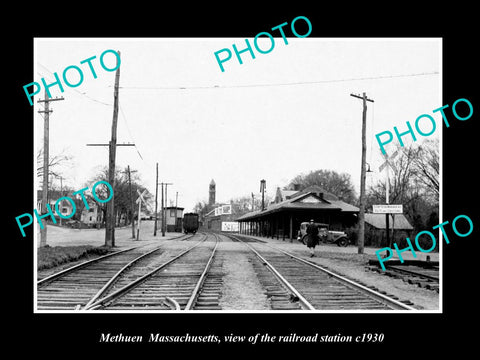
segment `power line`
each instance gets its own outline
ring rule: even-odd
[[[184,86],[162,87],[151,87],[129,86],[122,86],[121,89],[134,90],[191,90],[214,89],[237,88],[264,87],[305,85],[329,83],[344,82],[354,81],[375,80],[395,78],[414,77],[419,76],[438,75],[439,71],[432,71],[434,72],[429,72],[406,74],[390,75],[367,77],[339,79],[321,80],[313,81],[293,82],[283,83],[261,84],[232,85],[222,86],[217,85],[209,86]]]
[[[113,104],[107,103],[104,102],[93,98],[88,95],[84,92],[80,92],[80,91],[74,88],[71,89],[90,100],[101,104],[107,106],[113,106]],[[54,74],[47,68],[47,67],[42,64],[38,62],[37,63],[37,64],[44,68],[46,71],[52,75]],[[37,74],[43,77],[45,77],[45,75],[37,71]],[[49,81],[52,81],[50,77]]]
[[[127,130],[131,138],[131,139],[134,143],[135,148],[139,156],[142,160],[144,160],[139,151],[136,145],[127,123],[126,117],[121,106],[119,106],[120,111],[124,120]]]

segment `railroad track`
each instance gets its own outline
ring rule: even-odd
[[[129,271],[134,265],[143,260],[156,256],[164,245],[156,246],[152,249],[150,245],[142,245],[111,253],[82,263],[41,279],[37,283],[37,310],[76,310],[84,308],[99,297],[114,285],[121,275]],[[178,239],[184,240],[190,237],[181,236]]]
[[[298,257],[285,251],[266,244],[243,243],[257,255],[260,260],[275,276],[278,280],[290,293],[290,302],[297,302],[301,309],[310,310],[415,310],[408,305],[370,288],[332,272],[316,264]],[[230,238],[238,241],[242,241],[241,237],[229,234]]]
[[[420,287],[439,292],[439,270],[438,266],[425,267],[421,266],[411,265],[389,265],[387,264],[385,272],[384,271],[385,275],[390,276],[401,279],[406,282],[410,284],[414,284]]]
[[[218,304],[219,294],[221,290],[221,272],[212,270],[217,247],[219,242],[219,236],[215,234],[208,234],[200,241],[179,254],[156,266],[146,274],[132,281],[128,281],[122,286],[88,305],[84,310],[179,310],[220,309]]]

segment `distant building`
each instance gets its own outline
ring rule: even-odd
[[[54,215],[59,218],[59,215],[56,210],[55,205],[58,199],[62,197],[67,196],[63,192],[54,190],[50,190],[48,193],[48,203]],[[73,207],[71,202],[67,200],[64,200],[59,203],[58,209],[61,215],[65,217],[70,215],[73,211]],[[37,211],[42,214],[42,190],[37,190]],[[41,221],[48,220],[50,218],[46,218]],[[77,203],[75,208],[78,208]]]
[[[103,220],[103,213],[102,209],[98,204],[94,203],[89,203],[89,210],[85,206],[82,210],[80,218],[80,221],[86,225],[90,227],[95,226],[99,227],[102,224]]]
[[[236,216],[233,211],[233,207],[232,204],[215,204],[215,208],[205,215],[204,220],[204,226],[208,229],[219,231],[223,231],[221,230],[226,228],[224,223],[234,222]]]
[[[282,202],[291,198],[291,196],[297,193],[298,193],[299,190],[283,190],[279,188],[281,187],[277,187],[276,193],[275,197],[271,203],[272,204],[274,204]]]
[[[212,179],[209,186],[209,200],[208,204],[211,206],[213,206],[215,203],[216,189],[216,185],[214,180]]]
[[[389,246],[386,241],[386,214],[381,214],[365,213],[365,245],[382,247],[383,246]],[[402,214],[395,214],[393,217],[390,213],[389,218],[389,223],[390,237],[393,231],[393,242],[401,243],[406,237],[410,237],[413,230],[413,226],[408,221],[406,217]]]

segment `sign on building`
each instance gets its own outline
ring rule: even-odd
[[[215,209],[215,216],[231,214],[232,212],[232,205],[223,205],[216,208]]]
[[[239,228],[239,223],[237,222],[222,222],[222,223],[221,231],[228,232],[238,232]]]
[[[378,205],[372,205],[373,209],[373,213],[379,214],[396,214],[394,213],[402,214],[403,212],[403,205],[401,204],[380,204]]]
[[[230,205],[223,205],[222,208],[222,214],[231,214],[232,212],[232,206]]]

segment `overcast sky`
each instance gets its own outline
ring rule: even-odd
[[[360,179],[362,101],[349,95],[365,92],[375,103],[368,103],[367,124],[367,159],[375,173],[368,175],[367,186],[384,175],[377,172],[383,159],[373,135],[384,130],[393,131],[393,125],[406,130],[405,121],[413,123],[419,115],[426,113],[437,119],[437,131],[433,136],[441,136],[440,116],[431,112],[442,105],[441,90],[441,39],[352,39],[288,38],[288,46],[278,37],[272,52],[262,55],[255,51],[256,58],[252,59],[248,52],[242,54],[243,64],[239,64],[234,55],[230,61],[224,63],[225,72],[221,72],[214,55],[215,51],[237,44],[238,49],[244,48],[245,38],[168,39],[68,39],[35,39],[35,68],[32,81],[53,82],[53,73],[57,72],[60,78],[66,66],[76,65],[84,69],[84,82],[74,89],[64,85],[65,92],[61,93],[57,86],[51,88],[52,96],[63,96],[66,100],[49,103],[53,112],[50,117],[50,155],[62,153],[73,156],[71,166],[63,166],[64,184],[78,190],[102,167],[108,165],[108,147],[87,147],[86,143],[106,143],[110,140],[113,111],[113,89],[115,72],[104,72],[99,63],[100,54],[107,49],[120,50],[121,64],[117,143],[134,142],[136,147],[117,147],[117,167],[123,169],[128,165],[139,172],[143,185],[155,194],[155,162],[159,163],[159,181],[173,182],[169,189],[169,198],[173,200],[178,190],[179,205],[190,211],[197,201],[208,201],[208,185],[213,177],[217,185],[216,201],[225,202],[236,197],[259,193],[260,179],[266,180],[268,194],[273,195],[277,186],[285,186],[296,175],[319,169],[328,169],[350,174],[358,196]],[[44,97],[43,88],[40,95],[35,97],[36,149],[43,145],[43,117],[36,112],[44,107],[36,102]],[[87,64],[80,65],[80,61],[96,55],[92,63],[99,78],[93,79]],[[111,67],[115,57],[108,53],[105,59]],[[399,76],[433,72],[439,74]],[[268,48],[269,43],[261,44],[261,48]],[[419,137],[418,143],[427,138]]]

